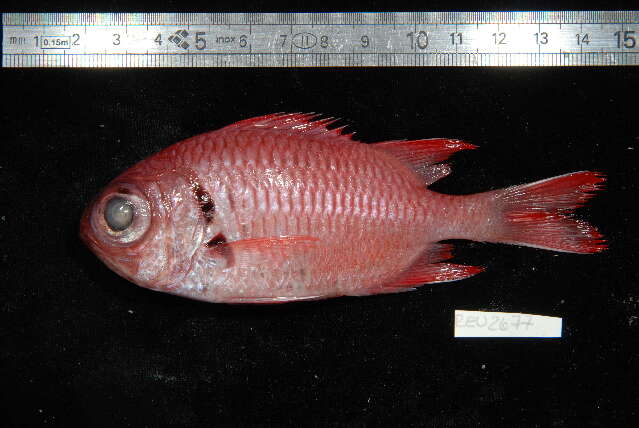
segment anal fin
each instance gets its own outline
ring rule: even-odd
[[[443,261],[452,258],[452,244],[441,244],[437,243],[432,245],[405,271],[389,282],[378,287],[368,288],[357,295],[362,295],[392,293],[404,292],[413,290],[418,286],[431,283],[437,283],[461,280],[475,275],[483,271],[484,267],[472,266],[443,262]]]
[[[409,287],[422,284],[447,282],[461,280],[476,275],[485,269],[479,266],[472,266],[450,263],[436,263],[427,265],[421,264],[415,265],[401,275],[390,283],[384,286],[392,288],[403,287]]]

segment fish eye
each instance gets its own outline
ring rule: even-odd
[[[110,200],[107,203],[104,210],[104,216],[107,226],[114,231],[119,232],[127,229],[133,223],[135,212],[134,205],[127,199],[120,197],[115,197]]]

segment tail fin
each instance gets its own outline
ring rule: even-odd
[[[498,238],[499,242],[509,243],[559,251],[578,253],[592,253],[604,251],[607,247],[601,234],[592,226],[584,221],[572,218],[570,214],[593,196],[593,192],[602,188],[602,184],[605,180],[603,174],[597,172],[581,171],[543,180],[529,184],[510,187],[496,192],[504,214],[505,226]]]

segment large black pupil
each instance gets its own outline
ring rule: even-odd
[[[109,201],[106,205],[104,213],[105,221],[110,228],[115,231],[121,231],[127,229],[132,224],[134,216],[134,207],[129,200],[119,197],[115,197]]]

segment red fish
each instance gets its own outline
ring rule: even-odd
[[[460,140],[433,139],[366,144],[355,141],[340,129],[326,129],[332,119],[319,119],[311,114],[274,114],[247,120],[177,143],[137,164],[112,181],[86,210],[80,225],[80,236],[96,255],[117,274],[143,287],[210,302],[249,303],[271,303],[401,292],[423,284],[465,279],[484,270],[480,267],[450,263],[452,246],[439,241],[458,239],[514,244],[572,253],[595,253],[607,248],[596,228],[571,216],[573,210],[583,205],[602,184],[604,177],[600,173],[586,171],[571,173],[532,183],[472,195],[454,196],[432,192],[427,186],[451,173],[446,159],[457,151],[476,147]]]

